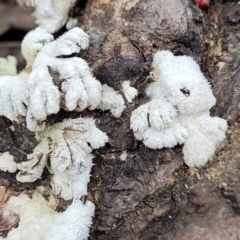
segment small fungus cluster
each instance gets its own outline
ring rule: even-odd
[[[226,120],[216,117],[211,117],[209,110],[215,105],[216,100],[212,93],[210,85],[202,73],[198,65],[191,57],[185,56],[175,56],[169,51],[159,51],[154,56],[152,65],[153,71],[151,72],[152,78],[156,81],[147,86],[146,93],[150,97],[150,101],[133,111],[131,117],[131,127],[136,138],[143,141],[146,146],[153,149],[160,149],[166,147],[173,147],[179,144],[184,144],[183,149],[184,159],[186,164],[191,167],[204,165],[213,154],[218,143],[224,139],[227,126]]]

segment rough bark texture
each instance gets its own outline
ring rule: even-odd
[[[189,239],[203,240],[220,239],[240,239],[240,194],[240,156],[239,152],[240,140],[240,54],[239,32],[240,26],[240,5],[235,1],[212,1],[210,8],[201,11],[191,0],[135,0],[131,1],[119,0],[89,0],[86,5],[83,16],[79,17],[81,27],[88,32],[91,38],[91,44],[88,50],[79,54],[90,63],[95,75],[101,81],[121,91],[120,83],[125,80],[130,80],[132,85],[139,90],[139,95],[118,120],[109,114],[98,111],[83,113],[95,118],[99,127],[108,134],[110,141],[104,148],[95,151],[94,165],[92,172],[88,198],[96,204],[96,213],[91,231],[90,239],[178,239],[182,240]],[[164,49],[168,49],[179,55],[185,54],[193,57],[202,67],[203,71],[211,83],[218,103],[212,110],[212,116],[219,116],[225,118],[229,124],[229,129],[225,141],[221,144],[212,158],[204,167],[197,169],[190,169],[183,164],[181,145],[172,149],[152,150],[145,147],[142,143],[135,140],[129,128],[129,120],[132,110],[147,100],[144,96],[144,88],[154,52]],[[18,162],[24,158],[24,152],[30,152],[34,144],[26,130],[16,126],[16,131],[12,132],[8,121],[1,119],[1,132],[0,151],[8,150],[15,155]],[[1,184],[17,189],[25,186],[15,182],[13,175],[1,174]],[[57,121],[71,114],[61,111],[53,121]],[[123,161],[121,155],[127,151],[127,157]],[[43,175],[43,181],[48,182],[48,176]],[[73,118],[81,115],[78,113],[72,113]],[[40,182],[28,186],[33,187]],[[80,12],[76,7],[75,12]]]

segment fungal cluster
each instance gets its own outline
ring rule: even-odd
[[[73,56],[89,46],[89,36],[81,29],[77,27],[73,28],[55,40],[52,33],[58,30],[67,22],[69,11],[77,0],[16,0],[21,5],[35,8],[36,21],[40,26],[28,33],[23,40],[21,49],[27,63],[25,69],[17,74],[15,57],[0,58],[0,114],[15,122],[24,117],[26,121],[28,130],[34,131],[39,143],[25,161],[17,164],[9,153],[0,154],[0,170],[12,173],[18,171],[16,177],[19,182],[33,182],[40,178],[45,168],[51,173],[51,190],[37,188],[30,198],[25,192],[16,197],[11,197],[5,207],[7,212],[13,212],[14,220],[21,218],[18,227],[11,230],[8,235],[7,240],[26,240],[33,236],[37,240],[59,240],[63,239],[76,240],[87,239],[94,211],[94,205],[89,201],[83,203],[80,199],[87,194],[87,185],[90,179],[90,173],[93,162],[92,150],[103,147],[108,140],[107,135],[96,127],[94,118],[86,118],[67,119],[49,126],[47,119],[49,115],[58,113],[60,109],[79,112],[97,109],[110,112],[116,118],[120,117],[126,106],[124,101],[132,102],[137,95],[137,90],[130,86],[130,81],[125,80],[122,84],[122,91],[125,97],[117,91],[105,84],[103,85],[93,76],[90,68],[85,60]],[[147,147],[157,149],[184,144],[183,149],[184,158],[187,165],[192,166],[199,166],[204,165],[215,150],[217,144],[223,140],[227,126],[226,120],[216,117],[211,117],[209,111],[216,101],[208,82],[201,72],[199,66],[191,57],[183,56],[174,56],[170,51],[159,51],[154,56],[151,75],[155,82],[150,84],[145,91],[150,100],[132,112],[130,127],[133,131],[136,138],[144,142]],[[57,213],[56,208],[58,204],[56,195],[61,197],[65,200],[74,200],[64,213]],[[68,26],[74,24],[68,21]],[[48,195],[48,200],[42,197]]]
[[[18,121],[19,118],[26,117],[27,129],[36,132],[36,137],[39,142],[32,154],[27,155],[27,160],[18,164],[13,161],[13,157],[6,153],[2,154],[0,165],[2,171],[14,172],[18,170],[17,180],[21,182],[34,182],[41,176],[46,166],[51,174],[51,185],[54,193],[66,200],[78,200],[83,196],[87,195],[87,185],[90,179],[90,173],[93,159],[92,150],[103,146],[108,140],[107,135],[96,127],[95,121],[91,118],[66,119],[62,122],[51,125],[46,124],[47,116],[57,113],[61,109],[68,111],[79,111],[99,109],[104,111],[109,110],[114,117],[120,117],[126,107],[124,99],[120,93],[107,85],[102,86],[98,80],[94,78],[86,61],[78,57],[72,57],[73,54],[87,48],[89,44],[89,36],[81,29],[77,27],[70,30],[55,40],[54,35],[39,27],[27,33],[22,43],[21,49],[27,63],[25,69],[17,75],[14,71],[16,67],[16,62],[14,58],[1,59],[0,69],[6,69],[7,75],[0,76],[0,115],[4,116],[13,121]],[[130,81],[124,81],[122,89],[130,103],[137,94],[137,90],[130,86]]]
[[[34,150],[33,153],[28,155],[28,161],[23,162],[18,164],[18,168],[20,171],[17,175],[17,180],[21,182],[32,182],[41,177],[44,168],[47,167],[51,174],[51,185],[54,193],[66,200],[75,199],[79,199],[83,196],[87,195],[87,185],[90,179],[90,171],[91,171],[93,155],[91,153],[92,149],[96,149],[104,146],[108,139],[107,135],[96,127],[94,120],[91,118],[78,118],[76,119],[66,119],[62,122],[46,127],[41,131],[36,133],[36,136],[39,143]]]
[[[17,165],[15,161],[14,162],[14,157],[10,154],[8,153],[10,152],[3,152],[5,153],[0,153],[0,169],[1,171],[13,173],[17,171]]]
[[[75,22],[76,25],[77,21],[70,18],[69,17],[69,12],[71,8],[75,5],[76,0],[22,0],[16,0],[17,2],[20,6],[30,8],[34,8],[34,12],[33,15],[34,15],[36,19],[36,23],[42,28],[46,29],[48,32],[53,33],[57,31],[67,23],[67,25],[71,25],[70,21],[71,22]]]
[[[87,108],[91,110],[97,109],[108,110],[118,118],[126,107],[123,97],[114,89],[107,86],[102,86],[99,81],[94,78],[86,61],[78,57],[68,57],[68,56],[87,48],[89,44],[89,36],[81,29],[77,27],[70,30],[55,40],[52,35],[45,30],[38,27],[27,34],[23,40],[22,45],[22,53],[26,60],[27,64],[25,69],[19,74],[14,76],[10,75],[1,76],[0,104],[1,102],[0,114],[12,120],[17,120],[19,116],[26,116],[27,126],[31,131],[38,131],[44,128],[47,116],[57,113],[61,108],[70,111],[75,110],[81,112]],[[124,90],[129,97],[130,103],[137,94],[136,89],[130,86],[129,82],[126,80]],[[53,73],[51,76],[50,71]]]
[[[216,100],[212,93],[210,85],[202,73],[198,65],[191,57],[185,56],[175,56],[169,51],[159,51],[154,56],[152,65],[153,71],[151,72],[152,78],[156,81],[147,86],[146,93],[150,100],[147,104],[142,105],[132,112],[131,119],[131,127],[136,138],[143,141],[146,146],[153,149],[160,149],[166,147],[173,147],[179,144],[184,144],[183,149],[184,159],[186,164],[191,167],[204,165],[213,154],[218,143],[224,139],[227,126],[226,120],[216,117],[211,117],[209,111],[215,104]]]
[[[60,240],[64,239],[77,240],[86,240],[88,235],[94,213],[95,208],[93,202],[87,201],[85,204],[79,199],[73,201],[71,205],[63,212],[57,212],[56,209],[58,202],[57,198],[46,188],[38,187],[30,197],[26,193],[22,193],[18,196],[14,196],[10,198],[5,207],[5,211],[13,212],[21,217],[17,228],[14,228],[8,233],[7,240],[24,240],[33,238],[36,240]],[[44,197],[44,195],[48,195],[48,202]]]
[[[39,27],[27,33],[22,43],[22,51],[27,63],[26,67],[21,73],[17,74],[12,70],[16,64],[11,58],[2,61],[4,66],[9,66],[8,75],[0,76],[0,114],[16,122],[21,116],[26,117],[27,127],[32,131],[36,131],[36,137],[39,142],[32,154],[27,155],[27,161],[16,164],[13,160],[11,155],[4,153],[1,158],[0,167],[3,171],[15,172],[18,168],[17,180],[21,182],[32,182],[40,178],[46,166],[51,174],[51,185],[54,193],[66,200],[79,200],[83,196],[87,195],[87,185],[90,179],[90,173],[93,159],[92,150],[103,146],[108,140],[108,136],[97,128],[93,119],[89,118],[66,119],[62,122],[52,125],[46,125],[47,116],[57,113],[61,108],[70,111],[74,110],[81,112],[87,109],[92,110],[96,109],[109,110],[116,117],[120,117],[126,106],[123,97],[115,90],[107,86],[102,86],[99,81],[94,78],[87,63],[81,58],[68,56],[87,48],[89,44],[89,36],[79,28],[73,28],[54,41],[53,35]],[[137,94],[136,89],[130,86],[130,82],[123,82],[123,90],[127,96],[130,103]],[[74,218],[76,222],[80,221],[84,222],[86,220]],[[8,239],[13,239],[10,234]],[[57,238],[44,238],[48,239],[59,239]],[[56,230],[59,227],[52,227]],[[93,211],[89,216],[93,216]],[[74,237],[71,239],[80,239]]]

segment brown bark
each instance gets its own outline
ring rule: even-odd
[[[214,93],[217,99],[217,104],[212,111],[212,116],[219,116],[227,119],[230,125],[230,129],[228,137],[218,150],[212,160],[203,168],[194,171],[186,168],[183,164],[180,147],[155,151],[146,148],[140,143],[134,140],[129,130],[129,113],[145,100],[141,93],[138,98],[118,121],[114,124],[114,120],[109,120],[109,124],[101,120],[104,130],[108,131],[110,142],[109,146],[102,158],[96,158],[96,165],[93,170],[93,180],[90,185],[91,198],[97,203],[97,212],[92,230],[91,239],[237,239],[239,234],[238,229],[238,206],[239,173],[234,169],[238,166],[237,159],[234,155],[237,151],[237,145],[240,139],[239,134],[239,107],[240,97],[238,61],[239,42],[236,32],[239,28],[237,11],[239,7],[236,3],[213,3],[208,10],[201,10],[190,1],[152,1],[148,0],[124,1],[100,1],[89,1],[86,7],[81,26],[92,36],[93,48],[89,50],[85,56],[92,64],[95,74],[101,81],[119,89],[119,81],[130,80],[133,85],[142,92],[144,88],[146,75],[150,69],[153,53],[159,50],[168,49],[179,55],[186,54],[194,57],[199,63],[213,86]],[[123,163],[119,158],[122,150],[128,150],[128,157]],[[225,203],[226,197],[231,199],[230,203]],[[231,191],[230,196],[225,193]]]
[[[89,0],[84,10],[84,14],[79,18],[80,26],[91,36],[91,44],[88,50],[79,54],[90,63],[95,75],[100,81],[120,90],[120,83],[125,80],[130,80],[132,85],[138,89],[140,93],[138,97],[125,111],[119,119],[112,117],[110,113],[97,111],[84,113],[95,118],[100,128],[108,134],[110,141],[104,148],[95,151],[94,165],[92,172],[88,198],[96,204],[96,213],[91,231],[90,239],[216,239],[240,239],[239,225],[240,199],[239,195],[240,183],[240,168],[238,148],[240,143],[239,116],[240,104],[239,35],[239,6],[236,1],[212,1],[210,8],[201,11],[191,0],[135,0],[131,1],[119,0]],[[229,128],[226,140],[220,145],[212,159],[204,167],[197,169],[189,169],[183,163],[181,145],[171,149],[152,150],[145,147],[142,143],[135,140],[129,128],[129,120],[132,110],[147,100],[144,96],[144,88],[154,52],[164,49],[168,49],[179,55],[185,54],[193,57],[201,66],[203,71],[211,83],[218,103],[212,110],[212,115],[225,118],[229,124]],[[10,151],[21,160],[25,156],[13,151],[14,144],[23,151],[30,152],[34,144],[31,140],[24,146],[29,136],[25,134],[20,141],[22,133],[18,126],[17,131],[11,133],[16,143],[10,143],[8,133],[2,129],[0,151],[6,151],[6,140]],[[53,121],[57,121],[71,114],[61,111]],[[13,177],[8,179],[8,185],[18,187],[22,185],[14,181]],[[127,158],[123,161],[120,157],[124,150],[128,152]],[[80,116],[77,112],[70,116]],[[2,179],[9,177],[1,174]]]

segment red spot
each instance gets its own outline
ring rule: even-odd
[[[202,8],[206,8],[210,6],[210,0],[194,0],[195,4]]]

